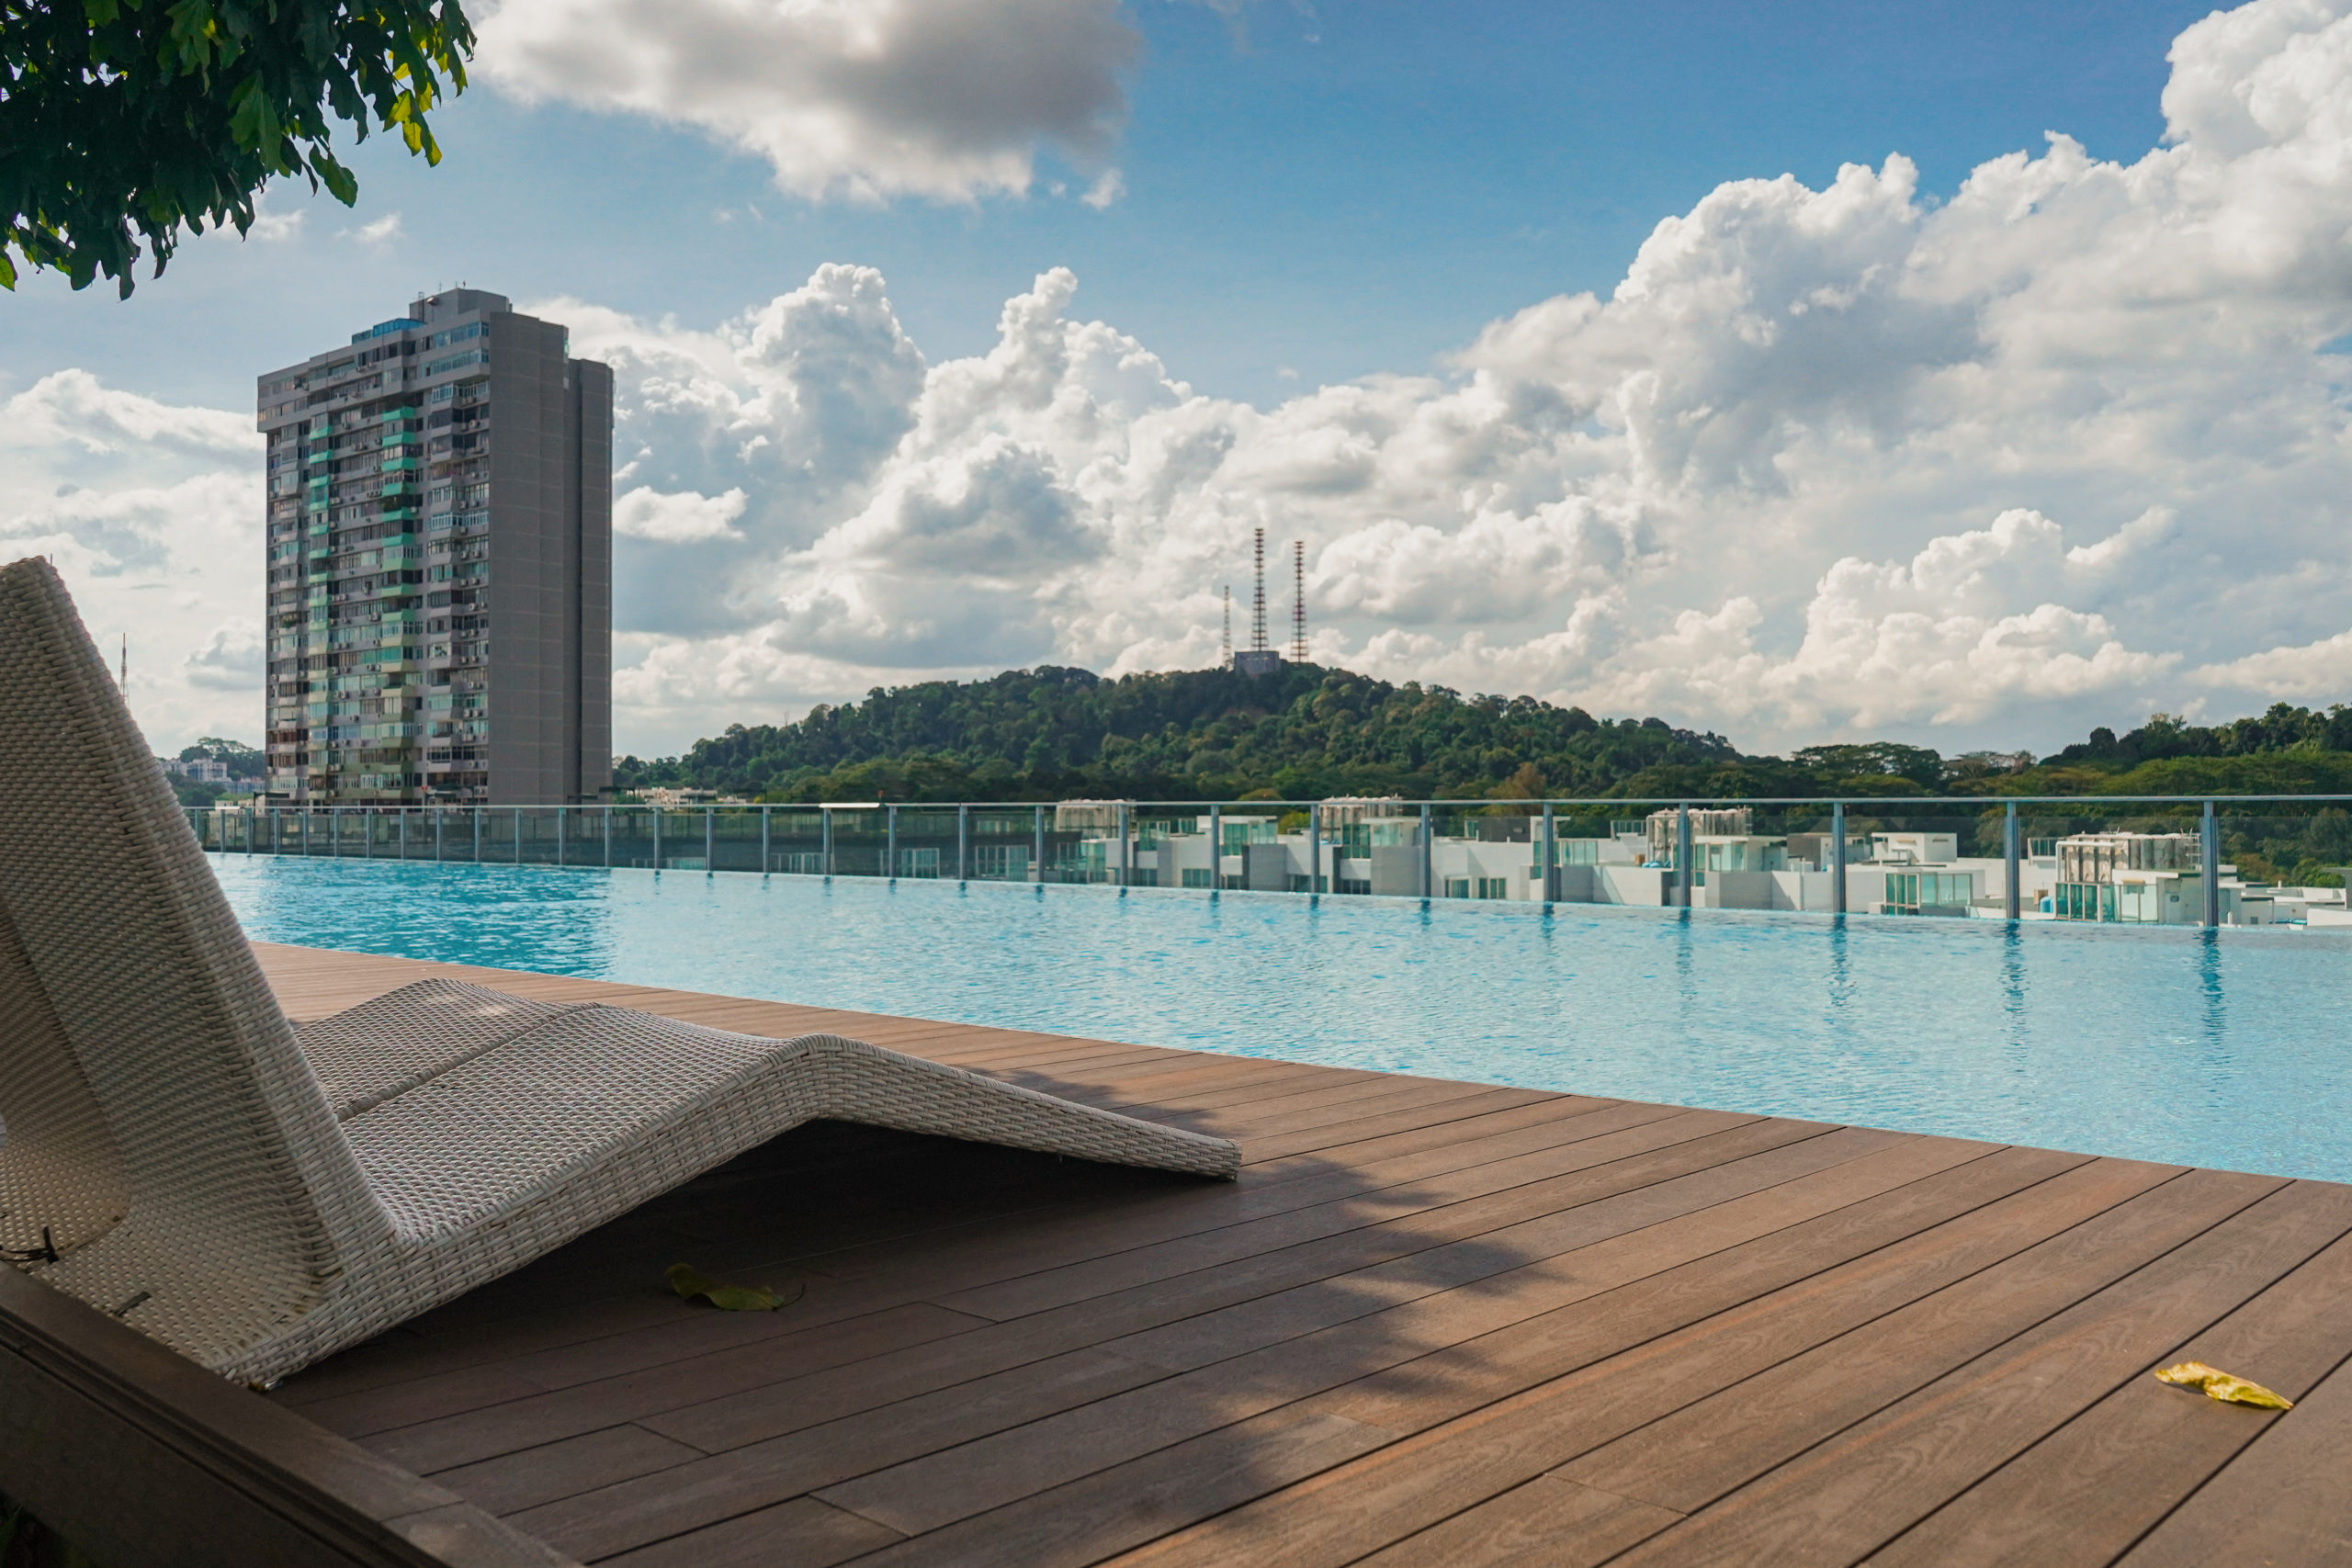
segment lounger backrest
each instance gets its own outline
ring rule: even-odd
[[[0,1200],[8,1247],[22,1251],[48,1223],[66,1261],[49,1273],[68,1289],[156,1293],[210,1271],[235,1280],[241,1318],[297,1315],[332,1284],[351,1250],[379,1244],[388,1226],[162,773],[52,568],[37,558],[0,567],[0,1118],[19,1155],[0,1145]],[[109,1252],[139,1254],[141,1274],[115,1280],[98,1264]],[[158,1300],[152,1310],[168,1321],[175,1303]],[[89,1262],[78,1284],[74,1246]],[[109,1235],[112,1210],[130,1216]]]

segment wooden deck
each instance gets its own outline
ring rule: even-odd
[[[544,998],[600,998],[716,1026],[778,1035],[828,1029],[1241,1142],[1241,1181],[1217,1186],[828,1123],[800,1130],[413,1324],[287,1382],[280,1401],[581,1560],[640,1565],[1058,1564],[2086,1564],[2352,1563],[2352,1188],[1702,1110],[1647,1105],[297,949],[259,950],[291,1016],[310,1019],[435,971]],[[680,1259],[725,1278],[804,1292],[777,1314],[724,1314],[676,1301],[662,1270]],[[2214,1403],[2147,1375],[2179,1359],[2206,1359],[2301,1401],[2286,1416]]]

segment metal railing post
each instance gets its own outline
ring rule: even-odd
[[[301,846],[303,854],[307,859],[311,853],[311,821],[312,814],[311,808],[306,804],[303,809],[301,823]]]
[[[1223,844],[1220,805],[1212,805],[1210,811],[1211,860],[1209,886],[1213,893],[1222,889],[1222,875]]]
[[[830,807],[820,807],[820,863],[823,875],[829,879],[834,874],[833,850],[832,814]]]
[[[761,871],[763,876],[768,874],[772,865],[771,848],[772,807],[763,806],[761,809]]]
[[[1418,875],[1419,897],[1426,901],[1431,897],[1433,882],[1432,807],[1425,802],[1420,805]]]
[[[521,830],[523,819],[523,808],[519,806],[513,807],[513,828],[514,848],[513,863],[519,865],[523,861],[523,836]]]
[[[887,862],[884,874],[887,880],[896,881],[898,874],[897,826],[897,805],[886,803],[886,849]]]
[[[658,872],[662,867],[662,810],[657,805],[651,811],[652,826],[652,868]]]
[[[1115,885],[1124,887],[1132,884],[1132,852],[1130,846],[1131,808],[1122,802],[1116,808],[1116,829],[1119,843],[1119,853]]]
[[[715,874],[715,807],[706,807],[705,861],[706,875]]]
[[[441,862],[444,854],[443,846],[444,827],[446,818],[446,807],[434,807],[434,858],[436,863]]]
[[[2221,906],[2219,878],[2220,850],[2218,822],[2213,800],[2208,799],[2203,804],[2200,840],[2200,868],[2203,900],[2203,924],[2209,928],[2218,928],[2221,922]]]
[[[560,868],[566,864],[567,835],[566,830],[568,807],[559,804],[556,818],[558,849],[557,864]]]
[[[2005,918],[2011,921],[2019,920],[2022,912],[2020,880],[2020,826],[2016,802],[2010,801],[2006,807],[2004,845],[2006,870]]]
[[[363,808],[361,818],[363,828],[363,858],[372,859],[373,824],[378,815],[373,808]]]
[[[1319,802],[1310,802],[1308,813],[1308,894],[1313,896],[1322,892],[1321,852],[1321,840],[1319,816]]]
[[[1046,879],[1046,833],[1044,807],[1039,805],[1034,807],[1034,864],[1031,878],[1042,887]]]
[[[406,859],[407,836],[407,823],[409,819],[409,808],[402,807],[400,811],[398,818],[398,843],[400,859],[404,863]]]
[[[960,885],[968,880],[968,837],[969,807],[967,804],[959,804],[957,809],[957,880]]]
[[[1556,829],[1554,805],[1548,801],[1544,804],[1542,824],[1543,901],[1548,904],[1556,900],[1558,896],[1558,880],[1556,856]]]
[[[478,864],[481,862],[481,825],[482,810],[478,804],[471,810],[472,862]]]
[[[603,807],[603,859],[605,868],[609,869],[612,864],[612,807],[608,804]]]
[[[1848,912],[1847,871],[1847,839],[1843,801],[1833,802],[1831,825],[1833,886],[1832,911],[1841,916]]]
[[[1688,803],[1678,805],[1676,867],[1679,906],[1686,909],[1691,908],[1693,885],[1691,833]]]

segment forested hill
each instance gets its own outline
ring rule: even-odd
[[[674,760],[622,759],[615,771],[619,788],[684,784],[779,799],[1046,799],[1073,796],[1223,799],[1266,789],[1290,798],[1354,794],[1489,795],[1518,782],[1523,793],[1600,793],[1660,765],[1705,770],[1738,756],[1723,738],[1672,728],[1658,719],[1607,721],[1528,698],[1465,697],[1440,687],[1400,686],[1309,664],[1252,680],[1223,669],[1104,679],[1080,669],[1043,667],[967,682],[938,682],[872,692],[863,703],[815,708],[798,724],[731,728]]]
[[[1043,666],[972,682],[937,682],[871,692],[864,703],[818,707],[795,725],[733,727],[675,758],[616,762],[619,789],[678,784],[774,800],[1219,799],[1268,792],[1288,799],[1396,793],[1408,797],[1838,795],[2315,793],[2352,792],[2352,709],[2307,710],[2278,704],[2260,717],[2200,728],[2161,715],[2120,738],[2106,728],[2047,759],[1981,751],[1948,759],[1928,749],[1888,742],[1818,745],[1784,758],[1743,755],[1722,737],[1673,728],[1657,717],[1606,719],[1525,697],[1465,696],[1440,686],[1393,685],[1340,670],[1294,664],[1255,681],[1221,669],[1104,679],[1083,670]]]

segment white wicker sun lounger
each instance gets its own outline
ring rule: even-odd
[[[287,1022],[155,763],[51,567],[29,559],[0,569],[0,1245],[18,1266],[233,1379],[265,1382],[433,1307],[803,1122],[824,1116],[1219,1179],[1237,1170],[1231,1143],[1090,1108],[847,1039],[818,1034],[779,1043],[604,1007],[554,1007],[445,981],[413,985],[297,1032]]]

